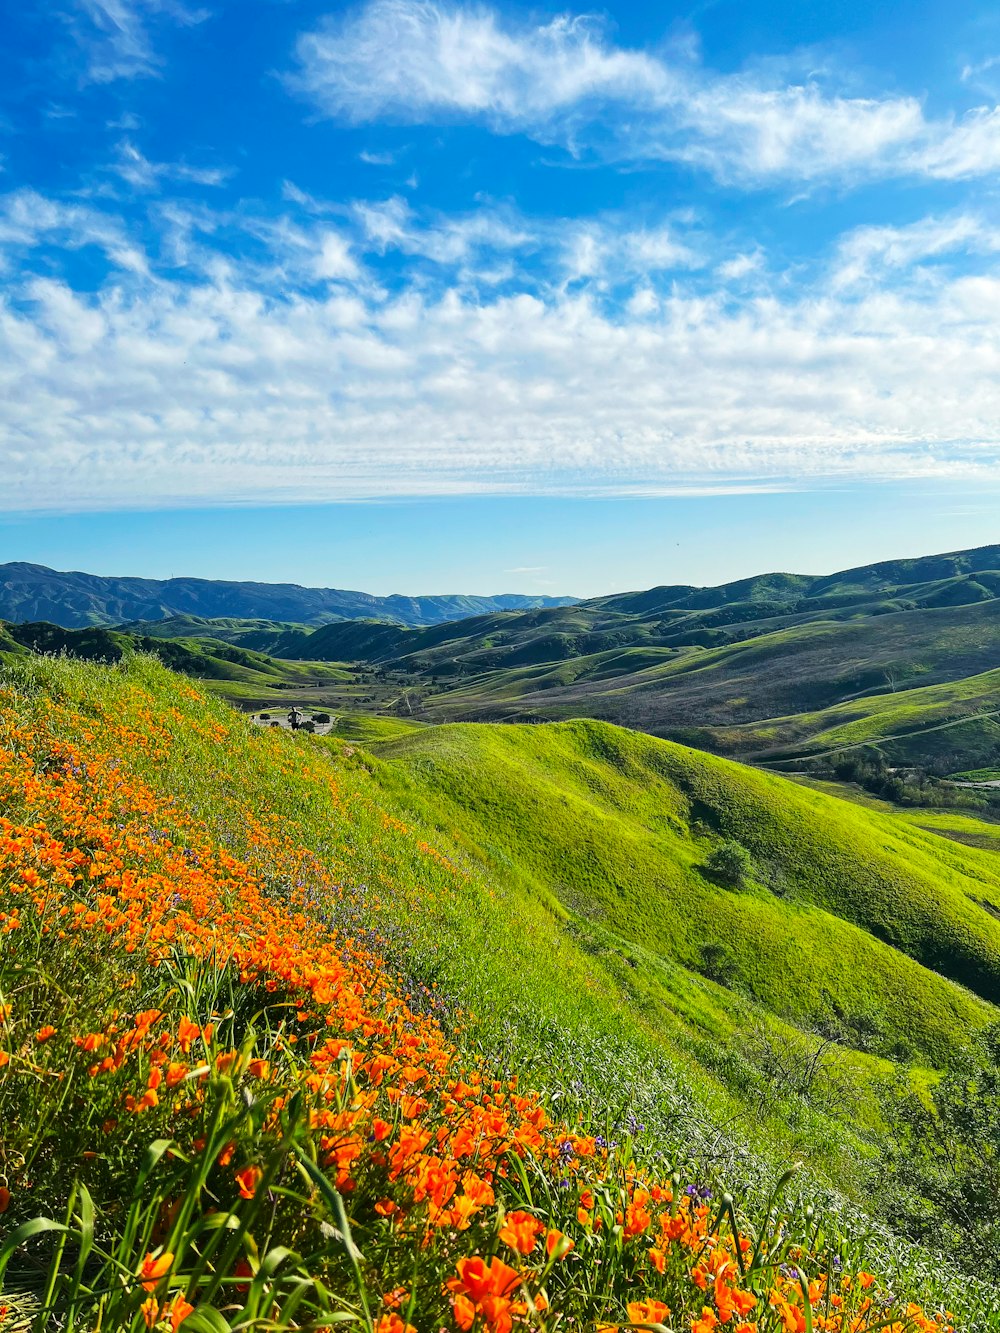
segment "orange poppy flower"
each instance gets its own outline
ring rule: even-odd
[[[158,1256],[150,1252],[145,1256],[139,1271],[139,1276],[142,1280],[142,1285],[146,1291],[154,1291],[162,1278],[170,1271],[175,1255],[171,1252],[166,1252]]]
[[[552,1229],[547,1233],[545,1242],[547,1254],[550,1258],[563,1259],[574,1248],[575,1242],[556,1229]]]
[[[499,1233],[499,1239],[523,1255],[530,1254],[535,1248],[539,1234],[545,1229],[545,1224],[526,1212],[520,1210],[508,1214]]]
[[[634,1324],[662,1324],[670,1316],[670,1309],[665,1303],[652,1299],[648,1299],[641,1301],[628,1303],[627,1310],[630,1322]]]
[[[239,1187],[240,1195],[248,1200],[253,1198],[263,1174],[262,1170],[256,1166],[249,1166],[236,1173],[235,1177]]]

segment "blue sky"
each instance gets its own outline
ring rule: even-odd
[[[381,591],[595,591],[682,579],[701,582],[773,568],[823,569],[1000,538],[1000,10],[990,4],[720,3],[575,9],[387,0],[348,6],[285,0],[42,0],[7,9],[0,81],[0,557],[113,572],[294,579]]]

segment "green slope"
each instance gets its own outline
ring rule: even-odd
[[[444,689],[424,699],[430,717],[443,720],[466,716],[499,720],[535,716],[553,718],[587,713],[673,737],[691,726],[726,727],[819,710],[862,696],[878,696],[913,684],[930,685],[959,679],[994,667],[1000,650],[1000,600],[969,607],[903,611],[842,621],[819,620],[770,630],[714,647],[652,643],[587,652],[578,638],[556,646],[545,640],[545,661],[527,663],[516,659],[528,646],[455,653],[456,641],[400,656],[395,664],[426,678],[437,674]]]
[[[515,865],[568,912],[610,927],[625,939],[694,970],[723,976],[726,983],[800,1025],[858,1026],[884,1054],[906,1047],[932,1061],[944,1058],[969,1026],[984,1023],[988,1010],[963,987],[994,1003],[1000,998],[1000,866],[993,853],[955,842],[772,775],[594,721],[529,727],[443,726],[372,746],[375,752],[425,797],[431,792],[451,823],[496,866]],[[755,859],[755,883],[737,893],[714,882],[704,867],[709,853],[722,837],[739,840]]]
[[[934,762],[940,767],[955,768],[960,758],[968,767],[1000,759],[1000,670],[993,670],[959,680],[858,699],[815,712],[764,720],[747,726],[706,731],[703,740],[713,748],[732,754],[751,754],[764,761],[819,755],[866,745],[877,745],[893,763]]]
[[[211,638],[154,638],[97,627],[69,630],[47,623],[6,624],[0,621],[0,657],[6,654],[45,654],[66,656],[88,661],[115,663],[135,653],[151,653],[170,669],[201,680],[223,696],[235,701],[283,699],[282,691],[293,690],[298,698],[314,686],[335,687],[351,679],[348,672],[329,663],[286,662]]]

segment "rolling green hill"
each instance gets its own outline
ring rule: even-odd
[[[907,1048],[932,1062],[985,1013],[967,991],[993,1004],[1000,1002],[1000,863],[993,852],[959,845],[926,830],[762,772],[597,721],[526,727],[462,724],[422,729],[369,747],[406,778],[419,799],[429,800],[495,868],[513,865],[565,911],[607,926],[633,944],[719,980],[802,1027],[855,1027],[883,1054]],[[741,892],[716,882],[708,866],[712,848],[730,838],[749,851],[754,871]]]
[[[769,763],[830,755],[862,746],[877,745],[892,764],[931,763],[946,771],[987,763],[1000,757],[1000,668],[955,681],[862,698],[815,712],[771,719],[751,725],[706,731],[700,739],[707,747],[724,753],[753,755],[758,761]]]
[[[868,566],[825,577],[773,574],[712,588],[666,586],[558,607],[496,613],[421,628],[362,618],[319,626],[185,615],[123,627],[145,639],[209,638],[284,662],[330,662],[349,672],[331,692],[309,695],[308,702],[332,709],[392,713],[429,722],[557,720],[589,715],[724,754],[782,767],[876,744],[892,765],[924,765],[939,774],[1000,766],[1000,726],[997,719],[1000,650],[1000,546],[971,551]],[[239,695],[249,706],[265,706],[276,698],[261,689]]]
[[[284,698],[283,692],[291,690],[295,699],[307,696],[313,689],[340,687],[351,679],[349,673],[330,664],[279,660],[211,638],[160,639],[97,627],[70,631],[48,623],[6,624],[0,621],[0,660],[5,655],[39,654],[69,656],[86,661],[114,663],[136,653],[150,653],[172,670],[205,681],[214,691],[233,701]]]
[[[286,689],[299,689],[302,703],[335,711],[389,713],[436,723],[461,720],[526,721],[596,717],[719,753],[779,767],[826,759],[853,748],[877,745],[890,765],[926,767],[937,773],[996,770],[1000,764],[1000,574],[1000,546],[974,551],[870,566],[830,576],[767,575],[715,588],[664,587],[566,606],[498,613],[421,627],[361,618],[320,625],[186,614],[122,626],[115,641],[102,629],[49,635],[61,650],[113,657],[125,640],[159,654],[168,664],[209,681],[233,701],[252,708],[281,704]]]

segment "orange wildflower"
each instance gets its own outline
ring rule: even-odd
[[[547,1232],[545,1243],[547,1253],[550,1258],[562,1259],[574,1248],[575,1242],[556,1229],[552,1229]]]
[[[161,1279],[170,1271],[175,1255],[171,1252],[166,1252],[158,1256],[153,1253],[148,1253],[144,1259],[139,1271],[139,1276],[142,1280],[142,1285],[146,1291],[154,1291]]]
[[[177,1333],[177,1331],[190,1314],[194,1312],[194,1306],[187,1302],[183,1295],[179,1293],[174,1296],[166,1310],[161,1312],[161,1317],[165,1313],[169,1314],[171,1333]]]
[[[630,1303],[626,1307],[630,1322],[634,1324],[661,1324],[670,1316],[670,1309],[665,1303],[652,1299],[648,1299]]]
[[[539,1234],[545,1230],[545,1224],[527,1212],[517,1211],[508,1214],[498,1236],[503,1242],[523,1255],[530,1254],[535,1247]]]
[[[239,1187],[240,1195],[244,1198],[249,1199],[253,1198],[263,1174],[262,1170],[256,1166],[249,1166],[236,1173],[235,1177]]]
[[[415,1327],[409,1324],[405,1324],[398,1314],[393,1312],[380,1317],[374,1327],[374,1333],[416,1333]]]
[[[193,1041],[198,1037],[200,1030],[199,1025],[185,1016],[180,1019],[177,1032],[178,1042],[184,1052],[188,1052]]]

